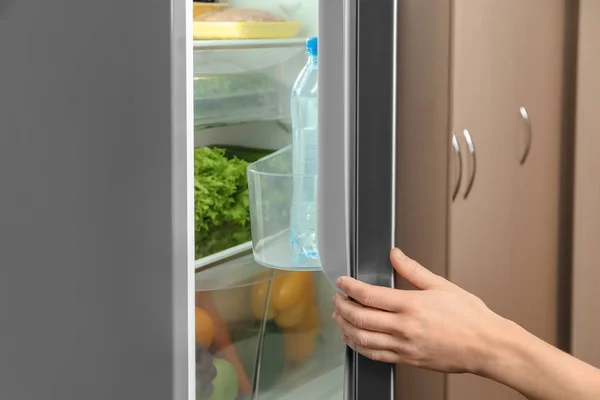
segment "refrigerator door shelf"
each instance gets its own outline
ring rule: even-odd
[[[268,267],[285,270],[312,271],[321,271],[319,256],[311,257],[297,254],[292,248],[290,238],[290,225],[294,184],[316,186],[317,175],[292,175],[292,154],[289,146],[252,164],[248,168],[249,199],[254,257],[259,264]]]

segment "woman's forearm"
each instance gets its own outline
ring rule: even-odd
[[[507,385],[519,391],[530,400],[600,400],[600,370],[593,367],[559,350],[529,333],[517,325],[507,320],[502,320],[497,329],[490,333],[484,363],[479,374]]]

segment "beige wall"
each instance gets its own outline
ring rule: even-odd
[[[575,356],[600,367],[600,182],[600,26],[600,0],[580,0],[578,75],[577,109],[576,122],[576,149],[574,213],[573,272],[573,315],[572,349]]]

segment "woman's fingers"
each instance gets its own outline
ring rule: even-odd
[[[343,292],[363,305],[374,308],[390,311],[397,311],[401,310],[404,303],[406,292],[396,289],[370,285],[349,277],[342,277],[337,280],[337,285]]]
[[[431,289],[438,287],[443,287],[450,284],[447,280],[433,273],[414,260],[411,259],[398,249],[396,248],[390,252],[390,259],[395,270],[401,276],[418,289],[422,290]]]
[[[376,309],[367,308],[349,300],[342,295],[336,294],[333,301],[336,309],[336,313],[356,327],[360,329],[390,333],[394,333],[397,329],[395,329],[396,322],[394,316],[392,313]]]
[[[387,350],[377,350],[361,346],[352,341],[352,339],[346,336],[343,336],[343,339],[346,344],[355,351],[372,360],[377,361],[389,363],[397,363],[401,362],[401,358],[394,352]]]
[[[393,351],[397,345],[396,340],[394,337],[386,333],[370,331],[358,328],[345,319],[336,312],[332,317],[343,333],[359,346],[376,350],[389,350]]]

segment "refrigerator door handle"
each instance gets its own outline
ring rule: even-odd
[[[457,138],[455,134],[452,134],[452,147],[457,159],[458,176],[456,182],[455,187],[453,191],[452,197],[452,201],[454,202],[459,192],[460,187],[461,187],[463,171],[462,162],[462,156],[459,143]]]
[[[526,124],[527,138],[525,150],[520,160],[520,165],[524,165],[528,157],[531,148],[532,142],[532,126],[530,118],[526,109],[523,105],[519,109],[520,114],[525,124]]]
[[[476,152],[474,143],[472,139],[471,135],[467,129],[463,129],[463,135],[467,144],[468,150],[471,156],[471,173],[467,187],[463,197],[465,200],[469,196],[475,180],[477,168],[476,156]]]

